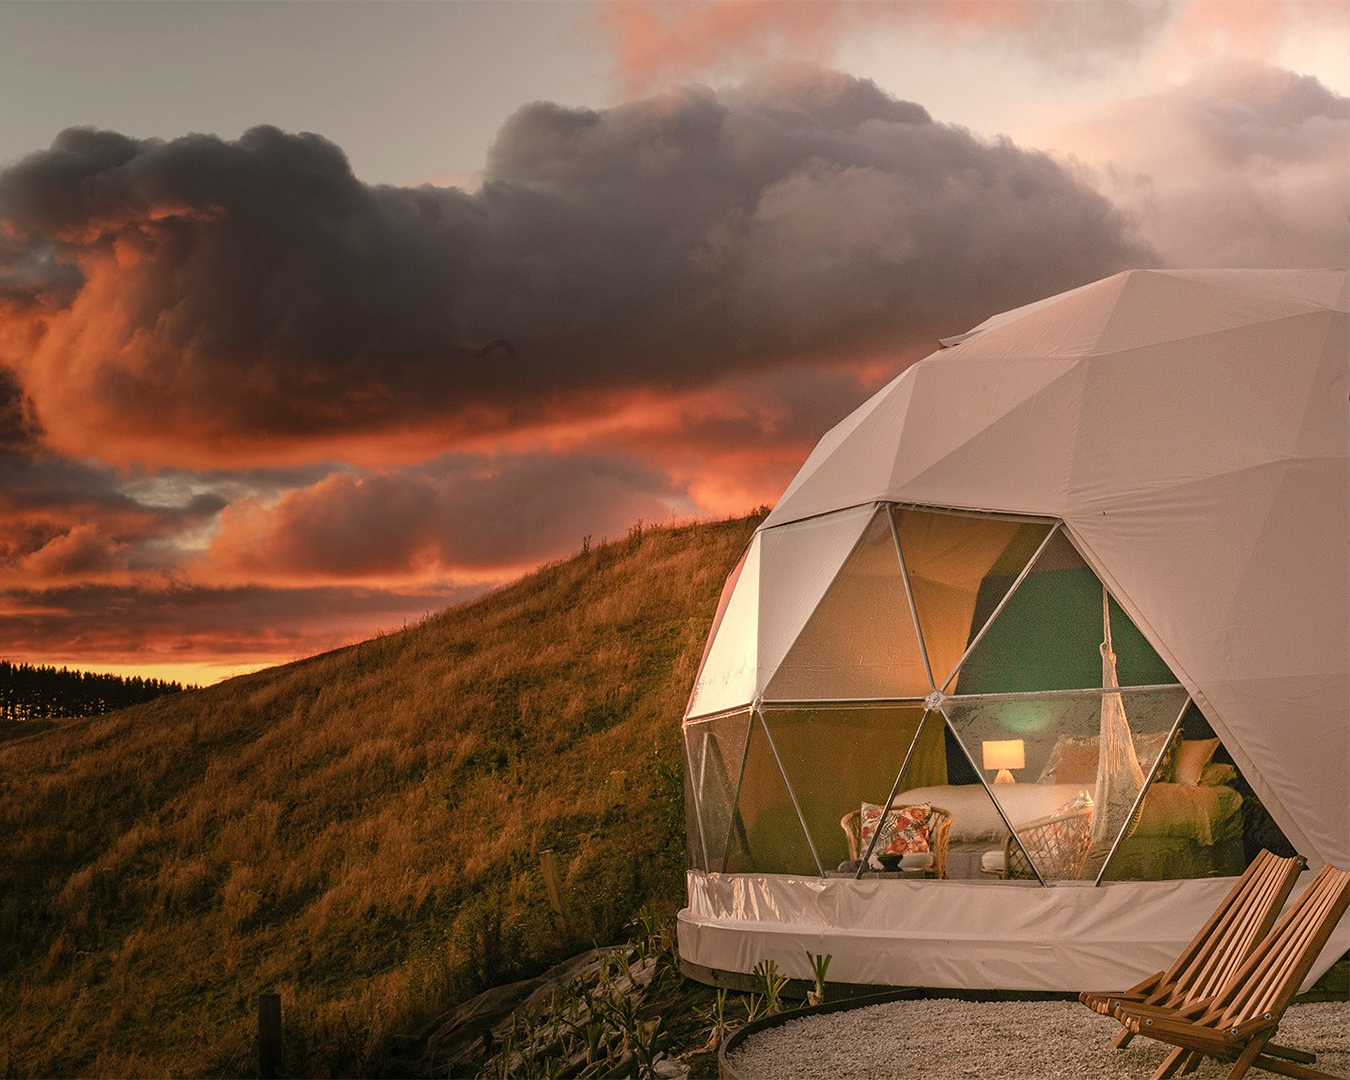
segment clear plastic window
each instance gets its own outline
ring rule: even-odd
[[[820,706],[812,708],[765,708],[763,713],[822,867],[831,872],[850,859],[843,817],[859,810],[863,802],[885,804],[908,754],[911,760],[910,772],[933,779],[946,777],[945,752],[939,725],[931,725],[910,755],[924,711],[921,702],[909,705],[867,706]]]
[[[686,755],[686,812],[690,860],[697,868],[716,871],[721,868],[732,826],[733,810],[746,749],[751,713],[747,710],[686,725],[685,731]]]

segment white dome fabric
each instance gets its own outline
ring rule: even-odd
[[[1313,864],[1350,865],[1350,302],[1346,271],[1130,271],[991,318],[905,371],[824,436],[755,536],[726,589],[686,713],[686,736],[695,748],[713,742],[732,767],[724,780],[712,769],[690,789],[706,857],[688,872],[688,906],[678,915],[679,951],[691,970],[747,972],[767,957],[792,977],[807,978],[806,952],[832,954],[831,976],[846,982],[1063,991],[1127,983],[1169,964],[1232,883],[1224,877],[995,883],[986,880],[886,881],[807,872],[815,847],[792,872],[726,869],[739,780],[756,751],[748,734],[782,726],[783,701],[883,700],[918,713],[929,703],[960,728],[960,700],[937,693],[965,643],[978,582],[962,582],[966,606],[948,629],[923,627],[925,676],[915,669],[914,638],[880,633],[867,605],[899,613],[898,565],[878,530],[916,520],[955,510],[1062,527],[1089,568],[1196,704],[1284,835]],[[1350,945],[1348,918],[1320,956],[1309,983]],[[839,786],[837,748],[824,737],[816,770]],[[776,767],[801,787],[807,766],[779,760]],[[788,807],[810,841],[807,813],[794,794]],[[957,696],[969,682],[974,657],[962,666]],[[983,575],[990,555],[965,561]]]
[[[1062,518],[1075,546],[1191,695],[1288,839],[1312,861],[1350,865],[1350,393],[1346,271],[1131,271],[992,318],[902,373],[823,438],[757,534],[742,578],[785,611],[782,619],[753,614],[756,599],[731,595],[690,701],[691,716],[758,702],[810,611],[867,522],[866,514],[835,512],[885,502]],[[821,560],[810,568],[777,566],[769,553],[778,526],[820,516]]]

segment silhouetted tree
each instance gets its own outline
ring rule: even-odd
[[[11,721],[94,715],[145,702],[166,694],[194,688],[170,681],[132,676],[128,677],[44,666],[38,666],[0,661],[0,720]]]

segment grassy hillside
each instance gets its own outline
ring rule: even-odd
[[[639,530],[415,627],[316,658],[0,743],[0,1065],[5,1074],[224,1075],[249,1071],[256,993],[279,990],[286,1014],[288,1071],[305,1075],[378,1071],[392,1037],[483,987],[535,972],[586,942],[610,940],[644,901],[670,914],[682,898],[684,848],[679,721],[721,586],[759,518],[672,529]],[[556,850],[573,927],[565,934],[553,922],[539,868],[539,852]]]

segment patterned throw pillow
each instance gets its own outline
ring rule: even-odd
[[[873,855],[920,853],[929,852],[929,832],[927,823],[931,810],[931,803],[911,806],[892,807],[882,828]],[[865,852],[881,818],[882,806],[865,802],[861,804],[860,823],[860,853]]]

